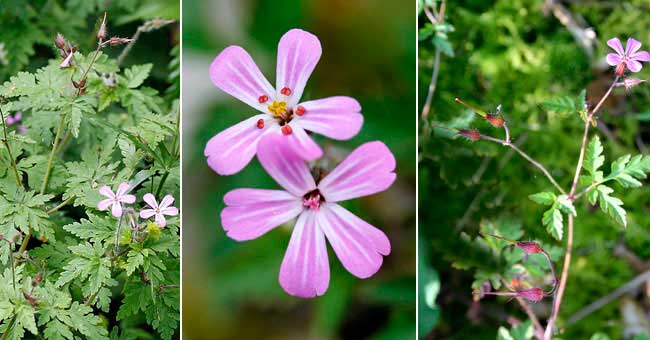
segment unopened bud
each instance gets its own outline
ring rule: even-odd
[[[43,278],[43,273],[39,271],[33,279],[33,285],[39,285]]]
[[[84,88],[86,84],[86,78],[82,79],[78,82],[74,81],[74,80],[72,81],[75,88]]]
[[[468,139],[468,140],[475,141],[480,140],[481,136],[480,132],[478,130],[474,129],[459,129],[457,133],[462,136]]]
[[[57,35],[55,41],[55,45],[58,49],[62,49],[65,47],[66,43],[65,39],[64,38],[61,33],[57,33]]]
[[[98,31],[97,36],[100,41],[102,41],[105,39],[106,35],[106,17],[107,15],[105,11],[104,15],[103,20]]]
[[[537,243],[535,242],[518,242],[517,241],[516,246],[520,248],[527,254],[534,254],[539,253],[543,251],[542,247]]]
[[[23,295],[25,299],[32,307],[35,307],[37,304],[36,298],[33,296],[24,292],[23,291]]]
[[[505,122],[504,117],[498,114],[487,114],[485,118],[491,125],[497,128],[501,128]]]
[[[621,86],[621,85],[625,87],[626,88],[630,88],[638,85],[641,83],[646,82],[646,80],[631,77],[627,77],[622,83],[617,83],[617,85]]]
[[[537,302],[543,299],[546,295],[542,289],[538,288],[534,288],[526,289],[518,291],[517,291],[516,295],[525,299],[532,302]]]

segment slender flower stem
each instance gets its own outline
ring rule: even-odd
[[[55,207],[47,211],[47,214],[50,215],[55,212],[72,202],[72,201],[77,197],[73,196],[69,198]]]
[[[557,182],[546,168],[540,163],[524,152],[518,147],[514,144],[508,141],[484,135],[481,135],[481,139],[487,140],[493,142],[501,144],[504,146],[509,147],[521,155],[525,159],[540,170],[549,180],[557,190],[559,190],[562,194],[566,194],[562,188]]]
[[[121,234],[121,229],[124,215],[124,211],[123,211],[120,217],[116,231],[115,237],[114,254],[118,254],[119,252],[119,242]]]
[[[516,297],[517,302],[518,302],[533,324],[535,329],[535,334],[536,338],[541,339],[542,336],[544,332],[544,330],[539,320],[530,307],[530,306],[524,299],[520,297]]]
[[[430,84],[429,84],[427,96],[422,111],[421,115],[422,119],[427,119],[431,106],[431,104],[436,87],[439,70],[439,67],[441,55],[441,51],[436,48],[433,69]]]
[[[569,214],[567,223],[568,227],[567,234],[567,240],[563,267],[558,287],[554,297],[552,311],[551,315],[548,321],[544,336],[544,340],[551,340],[552,338],[555,321],[557,320],[568,276],[570,265],[572,252],[574,228],[574,219],[573,215]],[[576,198],[575,194],[586,150],[589,129],[594,116],[602,106],[605,101],[609,96],[619,80],[619,76],[616,76],[609,88],[594,108],[588,115],[585,124],[581,147],[577,165],[571,188],[569,194],[569,201],[574,202]]]
[[[45,176],[44,176],[40,192],[40,194],[45,194],[49,180],[54,163],[55,156],[59,143],[60,138],[65,124],[65,115],[62,114],[60,117],[60,121],[55,136],[52,148],[50,154],[46,170]]]
[[[4,137],[3,142],[8,152],[11,161],[11,165],[15,176],[17,186],[22,186],[22,183],[17,167],[8,139],[6,124],[5,117],[3,112],[1,108],[0,109],[0,119],[2,120],[2,124]]]
[[[7,326],[5,332],[0,339],[0,340],[4,340],[8,339],[9,334],[16,320],[17,316],[17,314],[14,314],[14,315]]]
[[[164,184],[169,174],[169,171],[165,171],[159,183],[156,193],[155,197],[160,197],[161,192]]]

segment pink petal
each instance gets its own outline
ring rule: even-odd
[[[136,197],[133,195],[125,195],[121,197],[120,197],[119,201],[128,204],[132,204],[136,201]]]
[[[627,67],[630,71],[635,73],[641,71],[642,67],[642,64],[639,62],[635,60],[628,60],[626,64]]]
[[[143,196],[143,200],[152,208],[154,209],[158,208],[158,203],[157,203],[154,195],[150,193],[148,193]]]
[[[166,225],[166,220],[163,214],[155,214],[155,220],[154,220],[157,225],[161,227],[165,227]]]
[[[337,140],[346,140],[351,138],[359,132],[363,123],[363,117],[360,113],[361,107],[359,103],[354,98],[342,96],[337,96],[301,103],[300,105],[305,108],[306,112],[303,116],[296,118],[305,129]]]
[[[630,56],[630,59],[634,59],[634,60],[646,62],[650,62],[650,53],[646,51],[642,51],[635,53]]]
[[[222,225],[228,236],[235,240],[240,241],[255,239],[276,227],[287,222],[295,217],[303,210],[302,201],[296,198],[291,198],[293,200],[269,202],[263,202],[237,206],[227,206],[221,213],[221,219]]]
[[[178,208],[174,207],[169,207],[161,210],[161,213],[165,215],[171,216],[175,216],[178,215],[179,212]]]
[[[107,210],[109,206],[113,203],[113,200],[111,199],[105,199],[101,201],[100,201],[97,206],[98,210],[102,211]]]
[[[118,196],[122,196],[129,190],[130,186],[128,183],[121,183],[118,187],[118,188],[115,195]]]
[[[143,218],[147,219],[156,214],[156,211],[153,209],[144,209],[140,211],[139,215],[142,219]]]
[[[287,144],[289,139],[280,134],[270,134],[261,140],[258,147],[258,159],[269,175],[281,186],[286,190],[297,197],[300,197],[316,188],[314,180],[304,160],[291,148]]]
[[[632,38],[628,38],[626,45],[625,54],[629,56],[639,50],[642,44],[638,41]]]
[[[261,72],[249,54],[242,48],[238,46],[230,46],[225,49],[215,58],[210,67],[209,73],[212,81],[218,88],[262,112],[266,111],[266,105],[259,102],[259,97],[265,95],[271,98],[275,95],[275,91],[271,85]]]
[[[116,217],[121,217],[122,215],[122,207],[120,203],[114,202],[112,206],[112,215]]]
[[[18,120],[16,120],[11,116],[7,116],[5,119],[7,125],[12,125]]]
[[[311,161],[320,158],[322,155],[322,150],[300,125],[298,122],[290,124],[292,127],[292,133],[287,136],[288,144],[294,151],[298,155],[304,160]]]
[[[618,38],[612,38],[607,41],[607,45],[609,46],[616,51],[619,55],[623,55],[624,53],[624,51],[620,41]]]
[[[221,175],[231,175],[240,171],[251,161],[256,152],[259,139],[268,129],[267,128],[261,129],[257,127],[257,121],[266,117],[263,113],[245,120],[223,131],[210,139],[206,145],[204,153],[207,158],[208,165],[216,172]]]
[[[345,268],[354,275],[360,278],[368,278],[377,272],[383,263],[383,256],[390,254],[390,242],[383,232],[362,220],[339,205],[330,203],[321,206],[320,210],[317,216],[317,224],[322,229],[335,252]]]
[[[297,29],[292,29],[283,35],[278,46],[278,53],[276,73],[276,84],[277,98],[282,98],[281,90],[286,87],[290,89],[291,93],[287,101],[288,106],[292,107],[299,102],[307,82],[311,74],[320,58],[322,51],[320,42],[316,36],[303,30]]]
[[[67,57],[63,60],[59,66],[61,68],[65,68],[69,67],[74,54],[75,53],[69,53]]]
[[[609,65],[614,66],[618,65],[621,61],[621,57],[617,54],[613,53],[608,53],[610,54],[607,54],[606,60]]]
[[[22,111],[19,111],[14,114],[13,119],[17,122],[21,120],[22,118]]]
[[[370,142],[362,145],[356,149],[341,163],[320,182],[318,187],[321,193],[328,202],[336,202],[368,195],[380,192],[386,190],[394,182],[396,175],[394,172],[396,163],[393,155],[383,142]]]
[[[111,198],[114,198],[115,196],[115,195],[111,189],[107,186],[103,186],[99,189],[99,193],[104,196]]]
[[[279,281],[284,290],[291,295],[306,298],[310,298],[324,294],[328,288],[330,275],[327,251],[324,234],[317,226],[315,222],[315,215],[310,209],[300,215],[294,229],[280,269]]]
[[[236,189],[229,192],[224,196],[224,201],[227,206],[239,206],[260,203],[266,202],[287,201],[302,197],[297,197],[283,190],[252,189],[244,188],[240,189]]]
[[[175,200],[173,196],[168,194],[169,195],[164,196],[160,204],[161,209],[163,209],[170,206],[174,201]]]

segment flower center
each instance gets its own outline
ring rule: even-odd
[[[319,209],[321,204],[325,202],[325,200],[321,195],[318,189],[316,189],[304,195],[303,200],[303,206],[304,206],[311,209],[315,212],[318,212]]]
[[[287,112],[287,105],[285,101],[273,101],[267,108],[274,116],[279,118],[280,117]]]

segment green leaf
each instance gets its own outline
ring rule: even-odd
[[[550,99],[544,102],[543,105],[544,108],[550,111],[562,114],[568,114],[576,112],[578,108],[573,98],[568,96],[559,97]]]
[[[151,71],[153,65],[149,63],[150,64],[135,65],[125,70],[124,74],[127,84],[125,85],[129,88],[136,88],[143,84],[144,80],[148,77]]]
[[[556,200],[556,196],[554,193],[550,192],[541,192],[539,193],[533,194],[529,196],[530,197],[528,198],[537,203],[545,205],[552,205]]]
[[[610,180],[614,180],[624,187],[639,187],[643,184],[639,180],[645,179],[649,171],[650,173],[650,156],[638,155],[632,157],[628,154],[620,157],[611,165],[611,172],[605,179],[606,181]]]
[[[558,204],[554,204],[552,207],[543,214],[542,222],[546,227],[548,232],[557,240],[561,240],[563,235],[563,217],[561,212],[559,208],[558,209]]]
[[[598,185],[595,191],[597,196],[597,200],[599,201],[601,210],[606,213],[611,217],[618,223],[626,227],[627,225],[626,212],[623,208],[623,202],[619,199],[609,195],[615,191],[608,186],[602,185]]]
[[[591,141],[586,149],[585,156],[583,164],[583,168],[591,174],[592,182],[596,182],[602,180],[603,175],[602,171],[599,171],[599,168],[604,164],[605,158],[602,154],[604,149],[601,142],[599,137],[595,136]]]
[[[557,198],[557,200],[558,208],[563,212],[566,214],[570,214],[574,216],[578,216],[577,215],[575,208],[573,204],[569,199],[567,195],[562,195]]]

